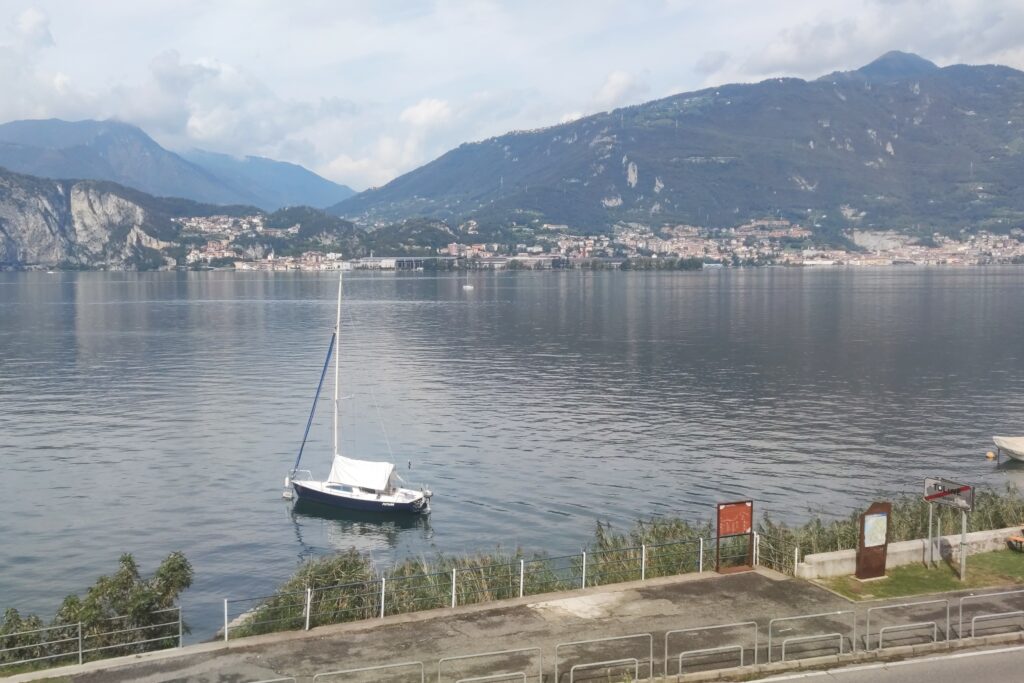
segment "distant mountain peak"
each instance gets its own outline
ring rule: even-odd
[[[42,177],[105,180],[115,182],[157,196],[181,197],[213,204],[251,204],[267,210],[293,205],[329,206],[352,195],[352,189],[329,181],[298,165],[259,157],[234,157],[195,150],[179,155],[163,148],[137,126],[117,119],[68,121],[56,119],[14,121],[0,124],[0,166],[16,172]]]
[[[938,66],[932,62],[916,54],[893,50],[884,54],[868,64],[856,70],[857,73],[872,81],[892,81],[910,78],[938,70]]]
[[[820,77],[817,81],[864,81],[870,83],[890,83],[902,80],[920,77],[941,70],[934,63],[916,54],[893,50],[886,53],[867,64],[855,70],[849,71],[836,71]]]

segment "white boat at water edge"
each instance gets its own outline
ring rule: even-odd
[[[1018,461],[1024,461],[1024,437],[1014,437],[994,436],[993,441],[999,451]]]
[[[313,406],[295,465],[285,480],[286,495],[292,492],[299,499],[351,510],[423,514],[430,513],[429,500],[433,494],[425,488],[417,490],[404,487],[393,463],[353,459],[342,455],[339,448],[339,385],[340,365],[337,347],[340,337],[342,286],[342,275],[339,271],[339,281],[336,325],[332,335]],[[333,453],[330,472],[326,480],[316,480],[310,471],[298,469],[315,412],[317,402],[333,351],[335,359],[333,409]]]

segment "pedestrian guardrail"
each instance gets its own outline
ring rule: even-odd
[[[773,619],[769,621],[768,628],[767,661],[772,663],[773,640],[776,625],[784,623],[790,624],[796,622],[811,622],[813,628],[814,621],[823,621],[827,622],[848,617],[851,619],[851,627],[848,633],[851,645],[851,649],[855,648],[856,634],[856,614],[854,610],[839,610],[839,611],[802,615]],[[830,631],[824,634],[816,633],[801,637],[789,637],[782,643],[782,653],[784,657],[786,641],[793,642],[800,640],[808,641],[813,640],[812,635],[827,638],[834,637],[834,633]]]
[[[560,643],[555,646],[554,680],[559,681],[559,669],[562,655],[560,651],[571,648],[580,649],[590,649],[590,646],[597,645],[606,646],[612,643],[622,645],[636,642],[646,640],[647,646],[646,659],[648,666],[648,678],[653,678],[654,673],[653,635],[646,633]],[[634,678],[639,679],[639,665],[642,659],[626,657],[617,659],[585,662],[570,667],[570,679],[572,681],[573,673],[577,668],[596,667],[602,665],[621,664],[628,661],[635,661],[637,665],[637,673]]]
[[[1021,605],[1024,606],[1024,589],[1012,590],[978,594],[973,594],[961,597],[958,606],[958,625],[957,634],[959,638],[963,638],[963,629],[964,609],[966,605],[983,601],[990,601],[998,598],[1000,599],[1009,597],[1018,598]],[[971,637],[974,637],[973,628]],[[989,614],[983,612],[982,615]]]
[[[713,647],[698,648],[681,651],[676,658],[679,666],[678,673],[682,674],[682,662],[685,656],[704,656],[727,650],[739,649],[739,656],[740,666],[745,666],[745,649],[750,648],[753,652],[753,663],[757,664],[758,640],[758,624],[753,621],[749,621],[666,631],[664,638],[664,674],[667,678],[670,674],[669,663],[672,659],[670,652],[670,643],[674,636],[677,641],[683,638],[693,638],[707,635],[714,632],[739,632],[753,637],[749,639],[744,638],[740,644],[731,642]]]
[[[413,669],[413,676],[418,668],[420,683],[426,683],[424,663],[418,661],[393,664],[355,668],[318,673],[313,678],[313,683],[330,683],[331,679],[338,679],[349,678],[362,674],[372,674],[374,682],[383,683],[389,674],[395,674],[403,670]]]
[[[536,678],[538,682],[543,680],[543,654],[541,648],[536,647],[477,653],[465,655],[446,657],[439,660],[437,668],[437,683],[444,683],[446,674],[445,667],[451,668],[461,664],[479,665],[483,662],[500,658],[515,657],[527,657],[531,659],[535,656],[536,670]],[[500,677],[510,678],[520,676],[526,677],[526,671],[517,670],[494,673],[484,676],[469,678],[459,678],[458,682],[467,681],[504,680]],[[532,670],[532,666],[524,668]]]
[[[180,606],[134,615],[124,615],[92,621],[86,621],[0,634],[0,668],[17,666],[26,667],[60,662],[81,664],[87,661],[182,646],[184,630]]]
[[[912,614],[919,614],[922,608],[928,608],[929,613],[936,610],[932,608],[937,608],[940,613],[940,618],[944,620],[944,631],[945,637],[948,641],[950,626],[950,608],[948,599],[936,599],[920,601],[900,603],[871,607],[866,611],[865,638],[865,650],[871,650],[871,640],[872,634],[871,625],[873,616],[899,609]],[[939,619],[908,624],[904,626],[911,627],[925,625],[935,622],[937,632]],[[903,630],[909,630],[906,628],[900,628],[886,627],[886,631]],[[881,632],[880,630],[877,649],[881,649]],[[937,633],[933,640],[938,641]]]

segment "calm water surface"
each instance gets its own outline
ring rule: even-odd
[[[163,273],[159,274],[0,274],[0,606],[51,614],[66,593],[83,591],[99,575],[114,570],[119,553],[132,551],[147,573],[171,550],[182,549],[195,565],[196,582],[183,601],[196,638],[210,637],[219,623],[222,598],[265,594],[310,556],[357,546],[383,566],[400,556],[520,546],[559,554],[577,552],[601,518],[623,528],[634,518],[667,514],[707,520],[716,501],[752,497],[761,511],[798,522],[814,512],[845,515],[875,496],[917,491],[924,476],[942,475],[994,487],[1024,482],[1024,469],[997,468],[983,459],[993,433],[1024,434],[1024,268],[926,269],[909,267],[872,270],[765,269],[698,273],[563,273],[456,276],[351,275],[347,277],[342,351],[344,450],[360,458],[394,458],[407,481],[427,483],[436,493],[430,522],[403,524],[331,518],[293,509],[280,495],[284,476],[294,460],[333,323],[336,277],[326,274]],[[303,463],[324,476],[329,466],[329,405],[323,401]]]

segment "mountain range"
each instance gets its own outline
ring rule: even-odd
[[[1023,223],[1024,219],[1024,73],[1007,67],[954,65],[942,68],[916,55],[892,51],[860,69],[815,79],[776,78],[753,84],[725,85],[677,95],[537,130],[519,131],[463,145],[377,189],[368,190],[332,206],[328,211],[367,224],[418,215],[458,222],[474,219],[482,224],[566,224],[576,232],[605,232],[618,223],[731,227],[756,218],[781,218],[809,225],[825,235],[839,235],[850,228],[888,228],[908,232],[955,231],[965,227],[1006,231]]]
[[[110,181],[157,196],[178,197],[214,204],[247,204],[270,210],[292,205],[327,206],[355,194],[349,187],[331,182],[300,166],[258,157],[237,157],[198,150],[177,154],[162,147],[139,128],[114,120],[72,122],[51,119],[15,121],[0,125],[0,166],[15,172],[53,179],[86,179]]]

